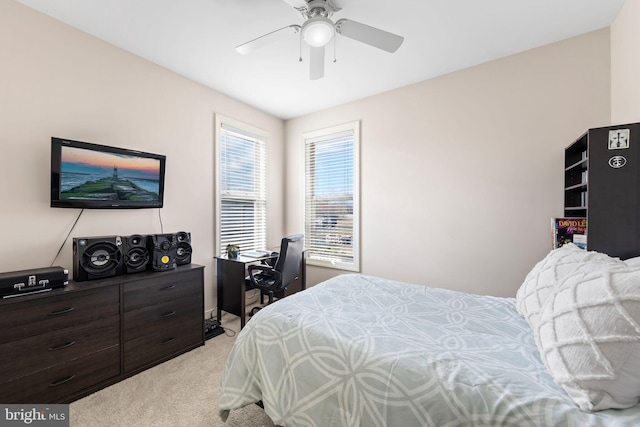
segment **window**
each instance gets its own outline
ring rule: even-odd
[[[218,134],[216,149],[216,236],[216,254],[225,254],[227,244],[238,245],[241,252],[256,249],[264,249],[266,245],[266,142],[267,136],[265,132],[225,117],[216,116],[216,127]]]
[[[309,264],[332,267],[359,272],[359,121],[304,134],[305,148],[305,237],[306,259]]]

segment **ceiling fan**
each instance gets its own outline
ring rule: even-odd
[[[283,0],[301,13],[306,21],[301,25],[289,25],[259,37],[236,47],[236,51],[242,54],[247,54],[288,34],[300,34],[301,40],[310,46],[310,80],[320,79],[324,76],[325,46],[329,43],[336,33],[391,53],[395,52],[403,43],[404,38],[395,34],[348,19],[341,19],[334,23],[330,18],[334,12],[341,10],[332,0]]]

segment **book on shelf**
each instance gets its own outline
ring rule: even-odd
[[[565,244],[570,242],[583,249],[586,249],[587,243],[587,236],[586,234],[587,222],[586,218],[574,217],[565,217],[561,218],[551,218],[552,236],[552,249],[558,248]]]

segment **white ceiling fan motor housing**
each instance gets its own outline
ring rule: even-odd
[[[302,36],[306,43],[310,45],[310,46],[319,47],[325,46],[331,39],[334,36],[335,30],[333,22],[329,19],[323,16],[316,16],[305,21],[302,26]]]

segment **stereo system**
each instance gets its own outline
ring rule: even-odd
[[[149,270],[154,271],[166,271],[175,269],[179,265],[190,264],[192,251],[191,240],[191,233],[182,231],[177,233],[169,234],[114,236],[73,238],[73,279],[78,282],[105,278],[125,274],[131,274]]]

